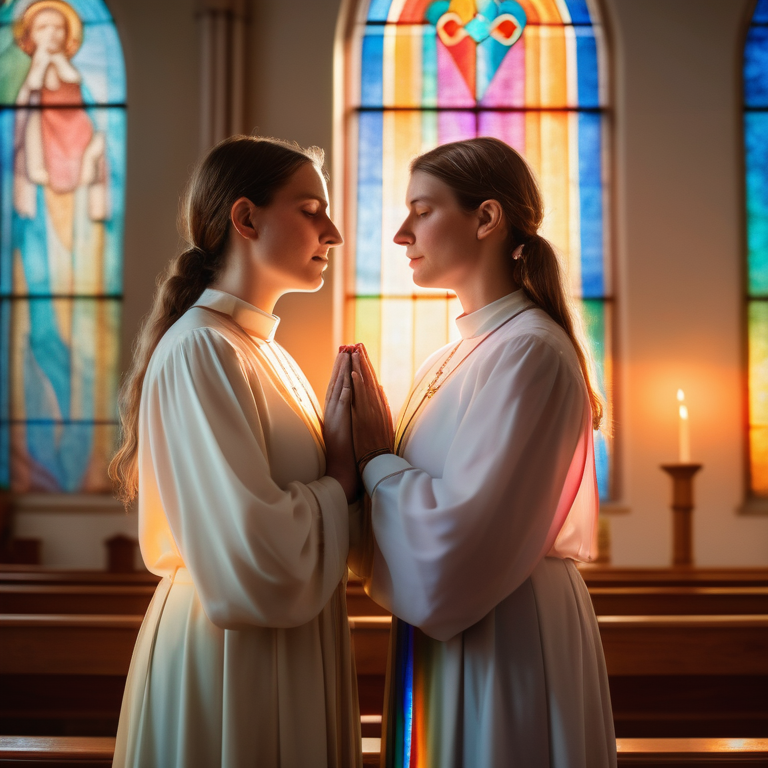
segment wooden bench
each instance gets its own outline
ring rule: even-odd
[[[654,586],[593,586],[588,588],[596,615],[715,615],[768,614],[768,586],[699,586],[695,585],[677,586],[658,585]],[[349,583],[347,589],[347,608],[350,616],[389,615],[388,611],[380,606],[365,594],[361,583],[355,581]]]
[[[34,566],[5,565],[0,564],[0,585],[19,585],[23,584],[38,585],[119,585],[125,586],[156,585],[161,578],[147,571],[128,573],[117,573],[95,570],[79,570],[47,569]]]
[[[590,594],[597,615],[723,615],[768,614],[768,587],[725,587],[669,586],[615,587],[591,587]],[[63,584],[59,583],[17,584],[0,583],[0,614],[144,614],[155,591],[154,584],[125,585],[121,584]],[[347,590],[347,608],[350,616],[389,615],[387,611],[369,598],[359,583],[350,583]]]
[[[603,566],[586,565],[579,567],[589,589],[597,615],[695,615],[768,614],[768,569],[615,568]],[[98,571],[74,571],[0,565],[0,614],[17,613],[140,614],[145,612],[158,577],[148,572],[121,574]],[[347,589],[347,603],[349,616],[389,615],[366,595],[359,580],[351,577]]]
[[[689,567],[684,566],[661,568],[608,566],[595,564],[578,564],[578,568],[588,588],[613,586],[614,587],[688,586],[711,587],[768,587],[768,568],[764,567],[731,568]]]
[[[132,586],[116,585],[5,584],[0,583],[0,614],[59,614],[144,615],[156,589],[154,585],[138,585]]]
[[[610,586],[591,586],[589,592],[595,612],[598,616],[635,615],[733,615],[756,614],[768,615],[768,587],[755,587],[649,586],[620,587]]]
[[[609,673],[617,731],[621,736],[759,736],[768,735],[768,617],[761,615],[734,616],[600,616],[598,620]],[[37,718],[50,734],[53,720],[83,715],[100,734],[109,734],[108,723],[118,715],[123,684],[142,617],[138,615],[0,615],[0,719],[5,733],[16,724]],[[390,617],[380,615],[350,619],[357,666],[363,714],[380,714],[388,645]]]
[[[675,765],[690,768],[740,768],[744,766],[768,766],[768,739],[618,739],[617,746],[619,768],[670,768]],[[94,768],[111,766],[115,739],[92,737],[24,737],[0,736],[0,766],[36,766],[43,768],[77,764]],[[363,765],[378,765],[380,738],[363,737]]]

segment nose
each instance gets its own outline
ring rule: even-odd
[[[406,219],[396,233],[393,239],[394,243],[399,245],[406,246],[413,244],[414,238],[407,226],[408,219]]]
[[[341,234],[329,216],[328,221],[328,230],[323,241],[323,242],[331,247],[340,245],[344,242]]]

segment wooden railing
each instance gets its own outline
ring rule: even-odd
[[[618,739],[618,768],[671,768],[678,766],[689,768],[734,768],[768,766],[768,739]],[[0,766],[36,766],[40,768],[56,768],[68,764],[75,764],[97,768],[111,767],[115,739],[102,737],[18,737],[0,736]],[[379,739],[365,737],[363,745],[364,766],[377,766],[379,757]]]

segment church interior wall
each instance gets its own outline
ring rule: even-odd
[[[613,240],[617,299],[615,421],[617,492],[610,520],[613,562],[628,565],[666,565],[671,560],[670,482],[658,465],[677,460],[676,389],[683,387],[690,407],[692,458],[705,466],[696,479],[695,556],[700,565],[768,564],[768,516],[749,516],[737,512],[744,499],[744,468],[743,197],[739,77],[742,42],[751,0],[602,0],[613,59]],[[123,369],[130,359],[130,344],[151,301],[156,275],[179,247],[175,216],[182,188],[199,154],[199,49],[194,0],[109,0],[125,49],[129,100]],[[247,129],[324,147],[332,169],[334,36],[340,0],[315,0],[300,4],[251,0],[247,76]],[[16,535],[42,537],[44,564],[61,567],[100,567],[104,559],[100,542],[115,532],[136,532],[136,517],[114,505],[111,512],[20,511]],[[282,319],[277,339],[299,360],[321,400],[334,355],[332,271],[318,294],[283,297],[275,310]]]

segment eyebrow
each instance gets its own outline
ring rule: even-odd
[[[296,200],[300,201],[313,200],[318,201],[322,205],[326,207],[328,206],[328,201],[324,197],[320,196],[310,193],[303,193],[296,196]]]
[[[427,203],[434,202],[432,198],[426,197],[419,197],[411,199],[408,205],[412,206],[418,203]]]

